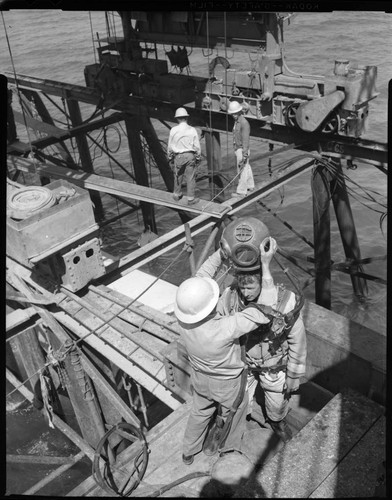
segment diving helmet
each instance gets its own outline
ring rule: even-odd
[[[225,258],[229,258],[232,262],[234,269],[242,271],[253,271],[261,268],[260,253],[260,245],[266,237],[270,235],[268,228],[263,222],[253,217],[241,217],[229,223],[223,231],[220,243],[221,252]]]

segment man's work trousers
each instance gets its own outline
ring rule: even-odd
[[[248,190],[253,190],[255,186],[251,167],[249,163],[249,155],[245,165],[243,166],[241,171],[240,165],[242,161],[243,152],[243,148],[238,148],[235,152],[237,164],[237,173],[240,173],[239,178],[237,189],[237,193],[242,195],[246,195]]]
[[[224,379],[206,375],[192,370],[191,378],[191,382],[194,389],[193,396],[193,404],[184,434],[183,447],[183,451],[184,455],[194,455],[201,451],[206,435],[211,417],[217,407],[217,403],[221,403],[222,415],[223,419],[227,417],[240,389],[241,381],[241,375],[233,379]],[[248,396],[246,390],[244,396],[233,418],[230,431],[225,442],[225,448],[239,448],[242,436],[246,427],[246,417],[248,402]]]
[[[275,374],[261,373],[259,375],[259,381],[260,385],[263,390],[265,399],[265,409],[268,418],[274,421],[279,421],[286,417],[289,409],[289,400],[284,398],[283,388],[286,376],[284,371],[280,371]],[[251,414],[253,399],[257,384],[257,381],[250,371],[248,374],[247,386],[247,390],[250,403],[248,409],[248,414]]]
[[[176,154],[174,160],[174,193],[181,197],[182,195],[182,183],[185,175],[187,190],[187,197],[189,201],[195,198],[196,176],[196,171],[195,154],[191,152],[185,152]]]

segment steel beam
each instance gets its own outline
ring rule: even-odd
[[[348,159],[361,159],[377,166],[388,167],[388,153],[387,144],[364,139],[318,133],[307,133],[294,128],[275,125],[251,117],[247,117],[251,127],[251,136],[279,144],[285,143],[290,144],[294,143],[298,149],[313,150],[315,145],[319,146],[317,151],[337,157]],[[98,91],[90,88],[45,79],[41,79],[24,75],[16,75],[19,87],[38,90],[46,93],[95,105],[99,104],[101,99]],[[128,96],[124,95],[124,99],[113,104],[110,108],[138,116],[147,116],[151,118],[173,122],[175,105],[167,102],[149,100],[148,104],[142,97]],[[184,106],[192,116],[194,124],[206,128],[211,131],[226,131],[227,123],[227,113],[198,109],[188,103]],[[13,73],[5,72],[9,83],[16,83]]]

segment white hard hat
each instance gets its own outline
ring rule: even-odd
[[[210,278],[193,277],[184,281],[178,288],[176,296],[176,302],[174,308],[175,315],[182,323],[197,323],[209,315],[217,304],[219,297],[219,287],[216,281]]]
[[[237,101],[231,101],[229,105],[228,112],[228,114],[232,114],[236,113],[244,111],[243,110],[242,105]]]
[[[189,115],[185,108],[180,107],[180,108],[177,109],[175,113],[175,118],[186,117],[190,116]]]

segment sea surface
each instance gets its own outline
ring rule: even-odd
[[[332,73],[335,59],[346,58],[359,65],[375,65],[378,69],[377,89],[380,95],[370,103],[370,122],[364,138],[387,143],[388,83],[392,76],[392,17],[382,12],[336,11],[328,13],[299,13],[285,31],[285,52],[287,65],[294,72],[309,75],[326,75]],[[60,10],[11,10],[2,13],[0,24],[0,73],[7,71],[85,86],[84,67],[95,62],[97,42],[91,39],[98,32],[101,39],[108,35],[104,12],[64,12]],[[349,170],[342,162],[362,257],[374,259],[363,267],[365,273],[386,280],[387,228],[387,177],[378,168],[356,160],[357,169]],[[279,218],[273,216],[259,205],[243,210],[242,214],[262,218],[283,250],[312,256],[312,249],[303,239],[313,240],[311,177],[309,171],[262,200]],[[385,335],[386,331],[386,285],[368,280],[368,297],[360,301],[353,293],[349,275],[332,271],[332,310]],[[39,413],[26,403],[21,406],[7,401],[7,454],[44,452],[58,454],[61,448],[66,455],[66,446],[61,444],[61,436],[52,434]],[[142,216],[130,216],[109,226],[102,233],[103,249],[119,257],[137,248],[137,241],[143,230]],[[227,57],[233,67],[251,71],[256,54],[234,54],[230,49],[217,51],[202,51],[195,48],[190,55],[190,75],[207,75],[208,63],[217,55]],[[142,268],[177,285],[189,276],[189,265],[186,257],[178,259],[176,269],[164,272],[180,251],[179,247]],[[8,464],[7,469],[7,494],[21,494],[47,472],[30,471],[24,464]],[[130,164],[127,144],[120,124],[108,128],[108,143],[116,158],[129,168]],[[259,157],[269,149],[261,140],[251,140],[251,161],[256,183],[264,181],[268,173],[268,164]],[[84,473],[90,473],[86,463],[69,471],[69,481],[63,480],[40,492],[46,495],[65,495]],[[96,172],[103,175],[113,175],[122,180],[129,180],[127,176],[92,147]],[[331,208],[331,258],[335,263],[343,262],[345,257],[335,216]],[[181,223],[174,212],[162,207],[156,210],[159,235],[169,232]],[[231,148],[231,122],[226,133],[221,134],[223,170],[233,169],[234,160]],[[112,35],[122,36],[118,14],[110,14],[107,21]],[[116,215],[120,207],[107,195],[102,200],[109,217]],[[309,278],[309,274],[282,260],[303,284]],[[151,165],[152,187],[165,189],[156,167]],[[198,182],[199,196],[210,200],[208,180]],[[167,141],[168,129],[159,122],[153,121],[162,143]],[[276,264],[273,268],[275,281],[290,284]],[[208,233],[195,240],[196,257],[200,252],[207,237]],[[272,161],[272,170],[293,153],[277,155]],[[33,140],[35,136],[28,137],[23,127],[17,126],[20,140]],[[305,288],[305,297],[314,301],[314,288],[312,284]],[[95,108],[82,104],[83,119],[89,117]],[[51,113],[60,120],[64,120],[57,109],[49,106]],[[205,146],[202,142],[203,154],[202,171],[206,171]],[[158,54],[163,58],[170,47],[166,46]],[[302,238],[287,228],[281,221],[288,223]],[[92,137],[103,140],[96,131]],[[15,110],[20,105],[14,97]],[[302,268],[311,266],[303,261]]]

